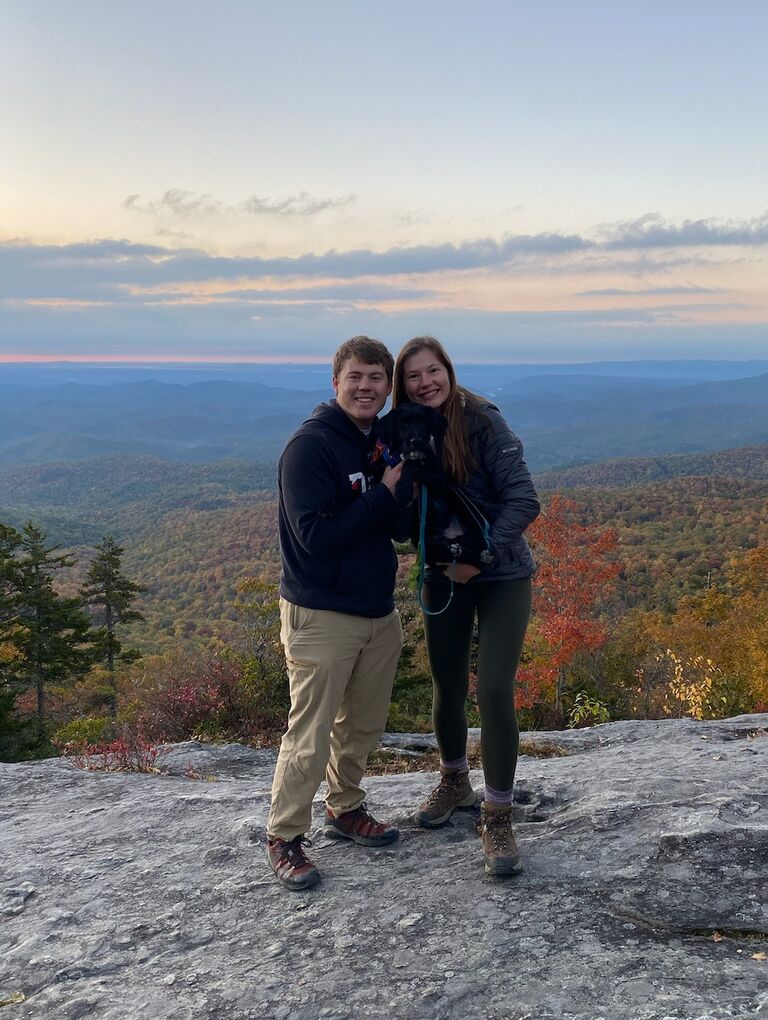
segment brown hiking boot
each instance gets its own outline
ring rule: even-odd
[[[398,828],[378,821],[369,813],[364,803],[357,808],[344,813],[336,817],[327,809],[323,831],[325,836],[331,839],[348,839],[359,845],[372,847],[387,845],[396,841],[400,834]]]
[[[481,805],[480,831],[483,849],[486,874],[497,876],[513,875],[521,871],[522,867],[511,825],[511,807],[490,808],[484,801]]]
[[[413,818],[416,825],[429,828],[437,827],[447,822],[454,810],[473,806],[477,799],[469,780],[468,769],[455,771],[443,772],[439,784],[415,812]]]
[[[314,886],[320,879],[320,874],[317,868],[305,855],[303,845],[310,845],[310,841],[304,836],[299,836],[289,841],[276,837],[267,839],[267,854],[270,865],[281,883],[287,888],[294,891],[300,891]]]

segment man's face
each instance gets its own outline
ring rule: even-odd
[[[368,428],[384,405],[392,389],[385,368],[380,364],[367,364],[355,358],[351,358],[345,361],[340,372],[334,376],[332,382],[338,405],[359,428]]]

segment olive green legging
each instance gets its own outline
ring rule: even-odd
[[[456,761],[466,754],[467,729],[466,700],[468,694],[470,651],[475,615],[478,621],[477,697],[482,729],[482,759],[486,784],[499,791],[510,790],[513,785],[518,752],[519,734],[514,702],[515,677],[531,608],[531,578],[456,584],[451,601],[446,610],[438,615],[424,615],[427,648],[433,680],[433,725],[443,761]],[[425,583],[422,599],[426,608],[435,611],[446,605],[450,588],[447,583]]]

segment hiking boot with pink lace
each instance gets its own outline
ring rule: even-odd
[[[387,845],[396,841],[400,834],[398,828],[378,821],[367,811],[367,806],[363,803],[358,808],[343,813],[337,817],[327,810],[323,832],[325,836],[331,839],[347,839],[359,845],[373,847]]]
[[[438,827],[446,822],[456,809],[473,807],[476,802],[476,795],[470,783],[468,769],[453,771],[441,771],[441,779],[437,786],[415,812],[413,817],[416,825],[428,828]]]
[[[516,874],[523,870],[511,825],[512,806],[492,808],[483,801],[481,805],[480,830],[484,857],[485,873],[494,876],[507,876]]]

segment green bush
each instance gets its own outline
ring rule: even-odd
[[[112,740],[114,736],[114,724],[110,717],[104,717],[82,718],[73,720],[56,730],[52,735],[51,740],[57,746],[62,746],[68,744],[79,744],[98,745]]]

